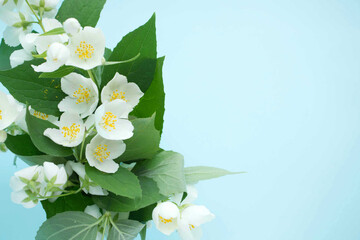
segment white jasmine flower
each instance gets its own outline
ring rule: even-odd
[[[63,24],[65,32],[69,34],[70,35],[74,35],[78,33],[79,33],[82,28],[80,24],[77,19],[73,18],[68,18]]]
[[[102,137],[111,140],[124,140],[132,137],[134,128],[131,122],[127,119],[129,114],[132,110],[131,106],[130,106],[125,102],[118,99],[111,102],[103,104],[96,110],[95,115],[95,125],[98,132]]]
[[[99,195],[108,195],[108,192],[104,189],[99,186],[90,179],[86,174],[84,165],[78,162],[76,163],[72,161],[68,161],[66,164],[68,169],[69,165],[75,173],[76,172],[78,174],[80,182],[80,186],[84,189],[82,189],[86,194]]]
[[[21,105],[17,103],[15,99],[10,95],[6,95],[6,94],[0,91],[0,130],[3,130],[11,125],[18,117],[23,109]]]
[[[79,74],[75,73],[71,73],[61,79],[61,87],[62,91],[68,95],[68,96],[59,103],[58,107],[61,112],[70,112],[80,114],[82,118],[84,118],[92,114],[96,108],[98,103],[98,90],[95,84],[90,78],[86,78]]]
[[[32,20],[33,20],[31,15],[27,13],[4,11],[6,12],[0,12],[2,19],[8,26],[5,30],[3,34],[4,39],[6,44],[13,47],[17,46],[21,43],[19,39],[20,35],[29,33],[32,29],[32,23],[31,25]]]
[[[205,206],[201,206],[193,205],[184,209],[181,213],[181,217],[179,221],[179,225],[178,232],[182,240],[200,240],[202,236],[202,232],[200,227],[201,225],[214,219],[215,215],[210,212]]]
[[[97,66],[102,65],[102,59],[104,55],[105,49],[105,38],[103,33],[100,29],[96,28],[89,27],[85,27],[84,29],[79,31],[78,33],[73,35],[70,39],[69,45],[70,51],[70,57],[67,63],[69,65],[84,69],[85,70],[89,70]]]
[[[33,166],[21,170],[15,173],[15,176],[11,177],[10,182],[10,186],[13,191],[11,194],[11,198],[14,203],[21,204],[26,208],[31,208],[36,206],[38,202],[38,196],[40,192],[42,187],[43,171],[43,167],[39,166]]]
[[[90,166],[92,166],[103,172],[110,173],[114,173],[118,170],[119,166],[114,160],[123,154],[125,150],[126,146],[123,141],[119,140],[117,141],[109,140],[105,139],[99,135],[96,135],[86,147],[86,158]]]
[[[43,11],[43,17],[48,18],[53,18],[56,16],[57,10],[56,8],[59,1],[60,0],[29,0],[30,3],[35,11],[40,15],[40,10],[42,7]],[[29,11],[31,11],[30,8]],[[28,6],[27,7],[28,9]]]
[[[65,112],[60,118],[59,125],[60,129],[50,129],[50,128],[45,130],[44,135],[48,137],[57,144],[68,147],[73,147],[77,146],[82,142],[85,132],[85,127],[83,121],[79,115],[71,113]]]
[[[139,103],[139,99],[144,95],[138,86],[134,83],[128,83],[127,79],[125,76],[121,75],[117,72],[114,77],[103,89],[101,94],[101,98],[103,103],[110,102],[114,100],[119,99],[124,101],[130,105],[132,107],[134,107]]]
[[[45,179],[44,184],[45,182],[44,189],[45,187],[44,194],[46,196],[55,196],[59,195],[63,192],[65,184],[67,183],[68,177],[65,169],[63,165],[58,166],[53,163],[49,162],[46,162],[43,164],[44,168],[44,175]],[[58,197],[54,198],[50,198],[49,200],[50,202],[54,202],[57,198]]]
[[[67,34],[65,33],[63,34],[57,35],[39,36],[35,41],[35,43],[36,49],[39,54],[42,54],[47,51],[50,46],[54,43],[56,42],[60,43],[64,43],[68,42],[69,38]],[[61,28],[63,26],[62,25],[58,20],[54,19],[44,18],[43,21],[43,25],[45,29],[46,32],[57,28]]]
[[[34,42],[36,38],[37,38],[39,34],[31,33],[27,34],[21,34],[19,37],[20,42],[23,48],[24,49],[17,50],[13,52],[10,56],[10,64],[12,68],[14,68],[19,65],[23,64],[25,61],[29,61],[33,59],[33,57],[32,53],[35,52],[35,47]]]
[[[0,143],[4,143],[6,141],[7,137],[7,133],[5,131],[1,130],[0,131]]]
[[[180,216],[180,212],[178,208],[174,203],[170,202],[162,202],[164,203],[159,203],[154,209],[152,215],[153,220],[156,227],[159,231],[166,235],[169,235],[175,231],[178,227],[178,221]]]
[[[65,64],[65,63],[68,59],[70,55],[69,49],[64,45],[60,43],[56,42],[51,44],[47,52],[47,55],[46,62],[41,64],[42,65],[36,66],[32,65],[32,66],[36,72],[53,72],[55,71]]]

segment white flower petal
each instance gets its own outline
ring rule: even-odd
[[[71,35],[75,35],[75,34],[79,33],[79,32],[82,28],[80,24],[77,19],[73,18],[70,18],[66,20],[63,25],[66,32],[67,33]]]
[[[6,141],[7,137],[7,133],[5,131],[1,130],[0,131],[0,143],[4,143]]]
[[[70,38],[70,42],[69,46],[70,50],[70,57],[67,63],[69,65],[81,68],[85,70],[89,70],[98,66],[102,64],[102,59],[104,55],[105,49],[105,38],[103,33],[100,29],[96,28],[89,27],[85,27],[84,29],[79,31],[79,33],[75,34]]]
[[[190,224],[196,226],[194,227],[198,227],[201,225],[214,219],[215,217],[215,215],[210,212],[205,206],[191,205],[183,210],[181,214],[181,219],[185,220],[186,221]]]
[[[90,205],[85,208],[84,212],[98,219],[98,217],[99,219],[102,215],[100,211],[100,209],[95,203],[94,205]]]
[[[58,166],[51,162],[44,162],[43,167],[44,165],[44,173],[47,179],[50,180],[54,177],[58,175],[59,170]]]
[[[10,56],[10,64],[12,68],[14,68],[22,64],[26,61],[29,61],[33,59],[32,55],[27,52],[26,50],[22,49],[21,49],[13,52]]]
[[[23,189],[26,185],[25,183],[21,181],[18,177],[14,176],[13,175],[10,179],[10,186],[14,192],[19,191]]]

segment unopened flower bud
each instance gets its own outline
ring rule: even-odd
[[[73,35],[77,33],[81,30],[81,26],[77,19],[73,18],[70,18],[66,20],[63,25],[64,27],[65,32],[71,35]]]

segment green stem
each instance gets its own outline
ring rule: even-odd
[[[51,196],[39,196],[39,198],[44,199],[42,198],[48,199],[62,197],[71,195],[79,193],[83,188],[79,188],[79,189],[75,191],[71,191],[71,192],[59,195]]]
[[[111,218],[111,216],[107,216],[109,217],[105,218],[105,222],[103,228],[103,232],[101,240],[104,240],[105,238],[106,228],[109,221],[109,218]]]
[[[87,71],[90,77],[97,86],[96,80],[91,70],[89,70]]]
[[[140,55],[140,54],[139,52],[136,56],[130,59],[122,61],[113,61],[105,62],[104,66],[105,65],[113,65],[125,63],[131,62],[137,59]]]
[[[38,21],[38,23],[42,29],[44,33],[46,32],[44,27],[42,23],[42,21],[38,16],[34,10],[31,6],[29,2],[27,1],[29,0],[25,0],[30,9]]]

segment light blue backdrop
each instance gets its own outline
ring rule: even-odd
[[[207,206],[218,216],[214,221],[204,226],[204,240],[260,240],[264,239],[285,240],[352,240],[360,239],[360,63],[360,2],[356,0],[222,0],[172,0],[108,0],[99,25],[106,33],[108,46],[114,47],[123,35],[141,25],[156,11],[157,17],[158,49],[159,55],[166,55],[164,74],[167,97],[164,134],[162,141],[162,148],[175,150],[184,154],[187,165],[211,165],[236,171],[245,170],[248,174],[228,177],[199,184],[200,197],[197,202]],[[27,210],[10,202],[9,176],[26,165],[19,164],[18,168],[12,167],[12,154],[2,154],[0,164],[0,203],[1,209],[0,240],[32,240],[45,217],[40,206]],[[170,239],[162,235],[152,228],[149,235],[149,240],[178,239],[175,233]]]

